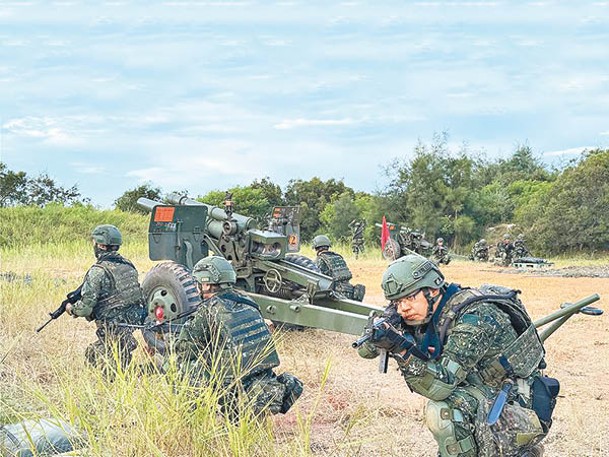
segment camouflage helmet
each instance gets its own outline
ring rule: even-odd
[[[487,243],[486,239],[482,238],[484,239],[480,239],[479,241],[480,245],[486,245]]]
[[[394,261],[388,266],[387,270],[383,273],[381,285],[386,299],[392,301],[410,295],[423,288],[427,288],[438,289],[445,284],[444,276],[440,271],[437,265],[428,259],[419,255],[413,254],[409,254]]]
[[[228,287],[228,285],[236,283],[236,273],[232,266],[225,258],[218,256],[209,256],[198,261],[193,268],[192,275],[199,283],[213,284],[217,284],[223,287]]]
[[[503,239],[506,240],[507,240],[511,239],[511,235],[508,233],[507,233],[503,235]]]
[[[116,226],[107,224],[97,226],[92,232],[91,236],[96,243],[102,245],[107,245],[118,246],[122,245],[122,236],[120,232]]]
[[[318,249],[323,247],[327,247],[327,248],[331,247],[331,242],[328,236],[324,235],[318,235],[312,240],[312,245],[314,249]]]
[[[439,237],[438,239],[437,237],[436,243],[443,243],[444,241],[445,240],[441,237]]]

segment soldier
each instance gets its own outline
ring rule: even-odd
[[[81,290],[81,299],[75,303],[66,305],[66,312],[74,317],[84,317],[90,321],[95,320],[97,340],[88,346],[85,352],[85,357],[90,364],[104,369],[104,373],[109,368],[116,369],[114,352],[115,346],[121,368],[126,369],[138,344],[133,336],[133,328],[121,327],[118,323],[141,324],[145,314],[143,295],[138,280],[138,273],[134,265],[117,252],[122,244],[121,232],[114,225],[99,225],[92,231],[93,247],[97,262],[87,271]]]
[[[512,262],[514,249],[514,245],[511,241],[511,236],[507,233],[503,235],[503,239],[497,243],[495,254],[496,260],[504,266],[509,266]]]
[[[436,245],[433,247],[432,254],[436,262],[441,264],[443,263],[447,265],[450,263],[451,259],[448,249],[444,244],[444,239],[440,237],[436,241]]]
[[[358,221],[354,219],[349,225],[349,226],[352,231],[352,251],[357,259],[360,253],[364,252],[364,230],[366,225],[365,221]]]
[[[354,286],[349,282],[352,278],[352,274],[343,257],[339,254],[329,250],[331,246],[331,240],[325,235],[318,235],[313,240],[312,245],[317,254],[316,263],[322,273],[333,278],[335,283],[334,290],[340,293],[349,299],[362,301],[365,293],[365,286],[358,284]]]
[[[518,235],[513,244],[514,248],[514,258],[521,258],[526,257],[530,255],[530,253],[528,249],[525,244],[524,235],[522,233]]]
[[[256,415],[267,411],[273,414],[287,412],[302,393],[303,387],[299,379],[287,372],[277,376],[273,370],[280,362],[269,330],[256,303],[233,289],[236,279],[236,273],[228,261],[218,256],[212,256],[200,260],[192,269],[202,301],[193,318],[185,323],[175,343],[175,350],[180,369],[184,375],[189,376],[193,385],[200,385],[207,382],[218,383],[217,387],[227,391],[220,403],[224,411],[234,416],[236,412],[236,401],[241,391],[250,402]]]
[[[484,286],[479,289],[462,288],[456,284],[447,284],[441,272],[433,262],[417,255],[408,255],[391,263],[383,275],[381,284],[386,298],[390,303],[385,312],[386,321],[382,323],[369,323],[366,331],[372,338],[359,348],[361,357],[372,358],[378,355],[380,349],[387,350],[396,361],[410,390],[429,398],[424,419],[439,446],[439,456],[446,457],[540,456],[544,450],[540,443],[547,433],[551,424],[551,414],[557,393],[557,381],[540,375],[540,368],[545,367],[543,346],[522,304],[516,297],[517,292],[500,286]],[[540,382],[544,386],[554,384],[551,395],[539,395]]]
[[[480,261],[484,262],[488,261],[489,249],[486,239],[481,239],[473,245],[470,257],[471,260]]]

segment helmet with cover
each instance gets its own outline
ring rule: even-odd
[[[389,265],[382,277],[381,287],[387,300],[396,300],[403,297],[408,296],[421,289],[425,288],[440,289],[445,283],[444,276],[435,263],[424,257],[414,254],[410,254],[396,260]]]
[[[313,240],[312,245],[314,249],[326,248],[330,248],[332,244],[328,236],[324,235],[317,235]]]
[[[192,275],[199,283],[214,284],[218,285],[223,288],[227,288],[236,283],[236,273],[231,264],[225,259],[219,256],[209,256],[198,261],[193,268]]]
[[[436,242],[437,244],[441,244],[444,243],[444,239],[442,237],[438,237],[440,238],[437,238]]]
[[[102,245],[113,246],[118,246],[122,245],[122,236],[120,232],[116,226],[107,224],[97,226],[92,232],[91,235],[95,243]]]

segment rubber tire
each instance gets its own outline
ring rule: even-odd
[[[311,259],[305,256],[298,254],[288,254],[284,257],[286,261],[302,267],[317,273],[321,273],[321,271],[315,262]]]
[[[201,303],[201,299],[194,279],[191,274],[190,270],[183,265],[175,262],[164,262],[154,266],[147,274],[142,283],[142,288],[145,301],[147,307],[154,291],[160,288],[166,288],[176,297],[175,312],[179,314],[197,308]],[[164,340],[156,336],[160,333],[154,331],[141,329],[143,336],[146,343],[151,350],[164,354],[166,350],[166,346]],[[155,316],[149,312],[144,325],[155,322]],[[168,328],[163,332],[173,333],[177,333],[176,328]],[[187,320],[186,317],[173,322],[179,324]]]
[[[386,243],[385,247],[382,251],[382,255],[384,259],[391,261],[397,260],[401,255],[401,248],[398,242],[392,239],[388,239]]]

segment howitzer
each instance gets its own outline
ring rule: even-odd
[[[49,313],[50,319],[38,328],[36,330],[37,333],[41,331],[52,321],[58,318],[66,312],[66,308],[68,304],[73,304],[81,299],[81,294],[82,284],[77,289],[73,291],[68,293],[65,300],[63,300],[59,307],[54,311]]]
[[[300,239],[298,212],[295,207],[275,207],[271,216],[277,221],[268,225],[276,231],[259,229],[254,219],[234,212],[231,200],[229,211],[176,194],[170,194],[165,203],[143,198],[138,199],[138,205],[151,213],[148,238],[150,259],[170,261],[158,264],[147,274],[142,284],[148,311],[148,320],[175,319],[177,315],[198,305],[200,298],[190,272],[196,262],[211,253],[221,256],[230,261],[237,274],[236,287],[244,292],[259,305],[263,316],[276,322],[323,329],[356,335],[360,335],[371,312],[380,311],[378,307],[348,299],[334,291],[334,279],[321,273],[313,261],[298,254]],[[150,347],[154,344],[144,334]]]

